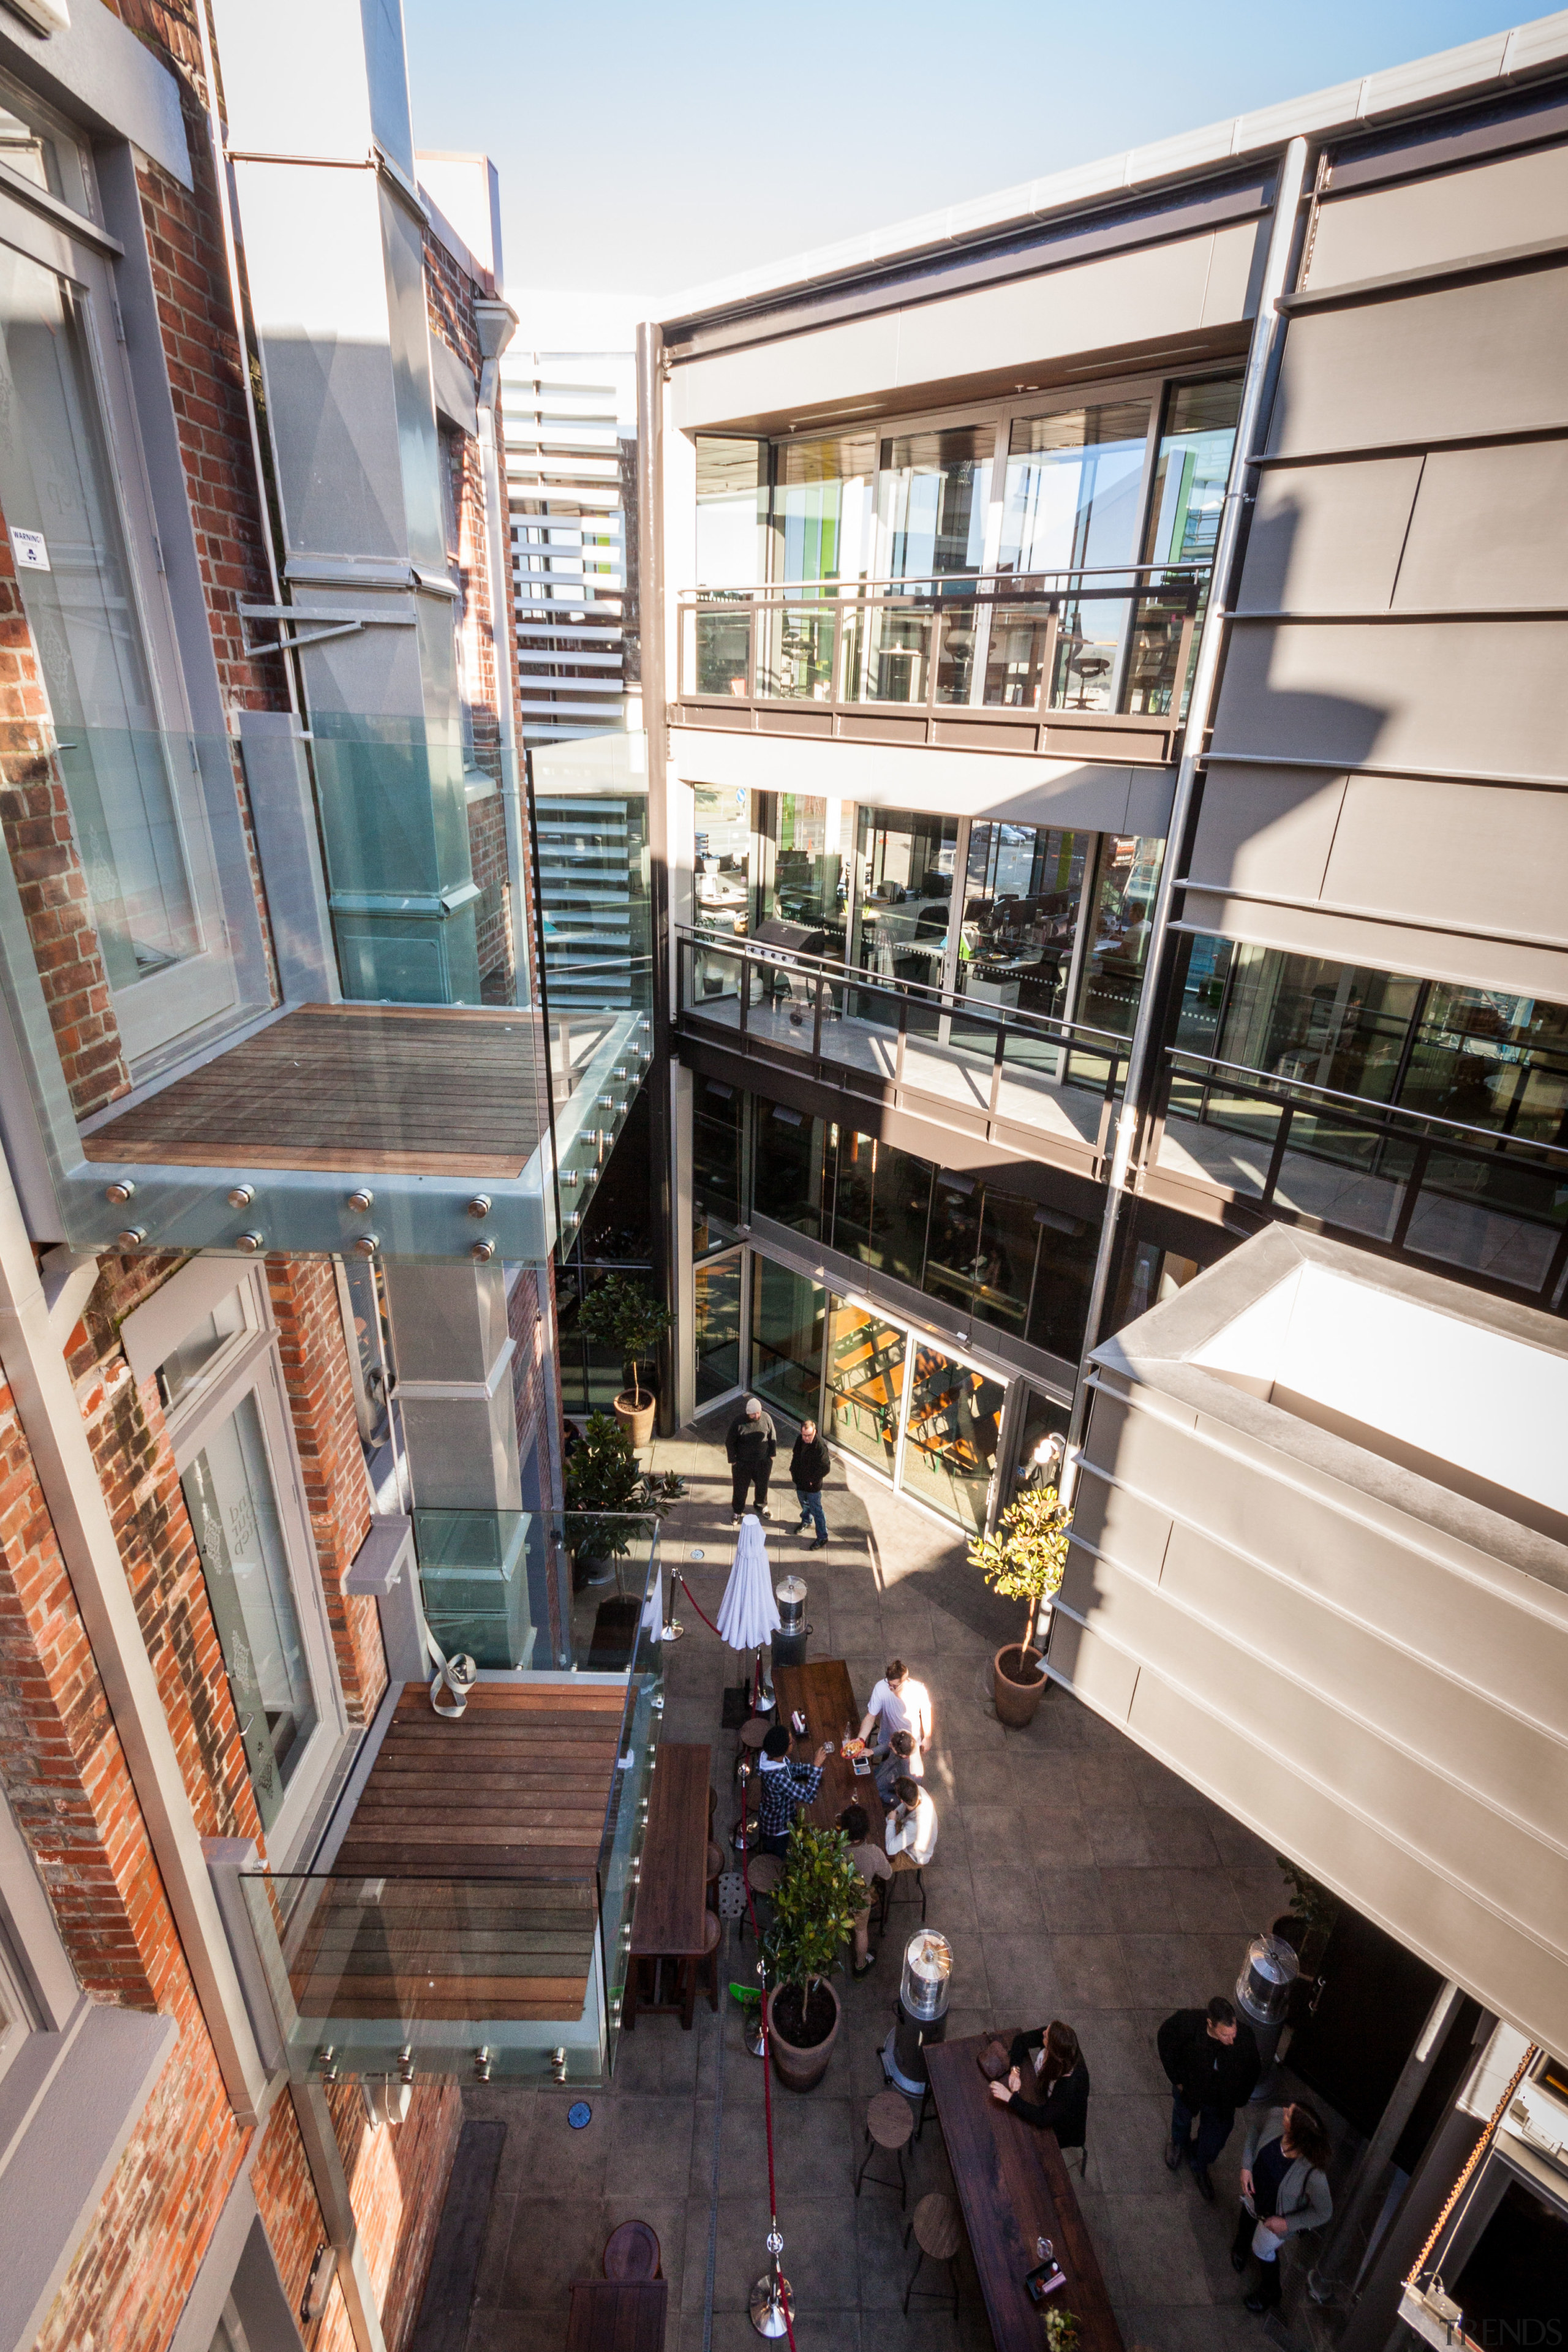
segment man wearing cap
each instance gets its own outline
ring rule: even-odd
[[[768,1485],[777,1444],[775,1427],[756,1397],[747,1397],[742,1412],[729,1427],[726,1443],[727,1454],[731,1469],[731,1516],[738,1523],[745,1508],[748,1488],[754,1488],[754,1507],[763,1520],[772,1517],[767,1506]]]

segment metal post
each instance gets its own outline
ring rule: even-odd
[[[651,1054],[648,1076],[654,1288],[675,1318],[679,1315],[671,1215],[673,1129],[668,1076],[671,1052],[669,824],[668,803],[668,722],[667,704],[662,514],[662,434],[664,351],[661,328],[655,322],[641,322],[637,334],[639,662],[647,763],[651,955]],[[659,1349],[659,1433],[674,1434],[674,1339],[667,1335]],[[743,1020],[746,967],[741,966]]]
[[[1238,556],[1247,497],[1245,482],[1267,429],[1276,361],[1286,327],[1276,303],[1287,289],[1309,156],[1308,142],[1300,137],[1290,140],[1280,158],[1269,239],[1243,385],[1229,478],[1215,542],[1208,605],[1200,639],[1163,861],[1152,922],[1143,989],[1139,1002],[1086,1321],[1083,1354],[1086,1360],[1100,1339],[1146,1076],[1155,1062],[1164,992],[1160,982],[1167,954],[1174,886],[1198,807],[1199,760],[1205,750],[1218,680],[1230,581]],[[1069,1445],[1081,1441],[1089,1392],[1079,1371],[1069,1429]]]

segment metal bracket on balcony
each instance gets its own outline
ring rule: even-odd
[[[247,651],[257,652],[303,648],[358,632],[366,626],[416,627],[415,614],[366,612],[346,616],[340,612],[299,605],[250,604],[242,601],[238,608],[243,621],[268,620],[295,624],[292,635],[285,635],[280,626],[278,637],[260,641],[247,635]],[[301,635],[300,625],[310,625],[314,634]]]

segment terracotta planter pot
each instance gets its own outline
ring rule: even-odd
[[[624,1391],[615,1399],[613,1409],[615,1417],[627,1433],[634,1450],[640,1450],[647,1445],[652,1440],[657,1402],[649,1391]]]
[[[825,2075],[841,2024],[841,2006],[836,1990],[828,1983],[820,1988],[833,2002],[834,2021],[830,2032],[820,2042],[804,2049],[788,2042],[775,2022],[775,2005],[784,1988],[776,1988],[768,1997],[769,2043],[778,2077],[789,2089],[805,2093],[814,2088]]]
[[[999,1650],[994,1656],[993,1668],[994,1698],[998,1720],[1008,1727],[1027,1727],[1048,1685],[1041,1668],[1041,1654],[1032,1647],[1011,1643]]]

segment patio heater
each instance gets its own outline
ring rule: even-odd
[[[940,1933],[922,1927],[910,1938],[905,1952],[896,2018],[881,2053],[884,2071],[889,2082],[908,2096],[923,2099],[929,2080],[924,2053],[925,2046],[944,2039],[953,1955],[949,1940]]]
[[[772,1638],[772,1665],[774,1670],[781,1665],[794,1667],[805,1665],[807,1639],[813,1629],[804,1617],[808,1590],[805,1580],[793,1573],[783,1578],[774,1589],[781,1621]]]
[[[1259,1933],[1250,1941],[1234,1990],[1237,2006],[1251,2025],[1259,2053],[1260,2070],[1252,2102],[1263,2099],[1270,2084],[1278,2048],[1289,2010],[1290,1990],[1300,1972],[1299,1958],[1288,1942],[1276,1935]]]

